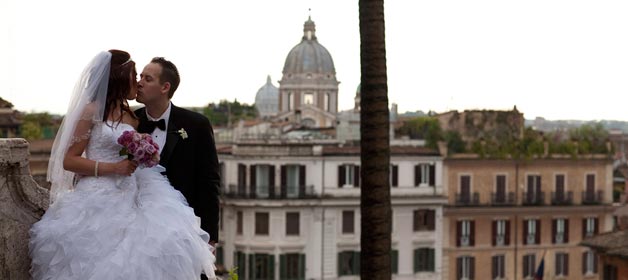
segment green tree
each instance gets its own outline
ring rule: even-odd
[[[383,0],[359,0],[359,17],[360,35],[361,89],[360,93],[361,103],[360,121],[361,145],[361,235],[360,274],[362,279],[391,279],[391,215],[389,174],[390,169],[389,120],[385,37],[384,4]]]
[[[42,130],[39,124],[35,122],[31,121],[27,121],[22,124],[21,131],[21,137],[27,140],[38,140],[43,138],[43,135]]]
[[[426,146],[432,148],[437,148],[437,142],[443,139],[442,131],[439,123],[437,118],[433,117],[416,117],[405,122],[398,130],[399,134],[406,135],[413,139],[424,139],[426,142]]]

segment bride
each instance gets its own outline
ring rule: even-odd
[[[160,174],[164,167],[138,168],[138,164],[119,155],[122,146],[116,141],[124,131],[135,130],[139,121],[128,106],[127,99],[135,99],[137,88],[135,64],[128,53],[120,50],[110,50],[99,54],[87,65],[75,87],[68,109],[54,142],[49,163],[48,178],[51,183],[51,205],[40,221],[33,225],[30,231],[29,253],[32,259],[31,275],[35,279],[199,279],[202,272],[215,278],[213,267],[214,258],[207,233],[201,229],[192,209],[187,204],[182,194],[171,186],[165,177]]]

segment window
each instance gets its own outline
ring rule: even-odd
[[[583,219],[583,238],[590,237],[598,233],[598,228],[597,223],[598,225],[598,219],[594,217],[590,217]]]
[[[329,105],[330,99],[330,93],[326,93],[323,95],[324,99],[323,103],[324,105],[324,111],[330,111],[330,103]]]
[[[540,220],[536,219],[530,219],[528,220],[524,220],[524,228],[523,226],[524,234],[524,244],[528,245],[539,244],[540,244]]]
[[[432,248],[419,248],[414,250],[414,273],[421,272],[435,272],[435,250]]]
[[[303,94],[303,104],[314,104],[314,94],[310,92]]]
[[[237,181],[238,185],[238,194],[243,195],[246,193],[246,165],[242,164],[238,164],[238,177]]]
[[[398,166],[396,165],[391,165],[390,168],[390,185],[393,187],[397,187],[398,185]]]
[[[510,237],[510,221],[508,220],[494,220],[492,224],[493,228],[493,246],[502,246],[509,245]]]
[[[554,244],[561,244],[568,243],[569,241],[569,220],[561,218],[559,219],[554,219],[552,222],[552,239]]]
[[[524,196],[525,202],[528,204],[538,204],[542,202],[541,181],[541,176],[539,175],[528,175],[527,178],[527,191]]]
[[[523,273],[523,277],[526,278],[530,278],[534,277],[536,267],[535,260],[535,255],[533,254],[523,255],[523,269],[522,267]]]
[[[505,203],[506,201],[506,176],[504,175],[497,175],[496,177],[495,184],[496,182],[495,189],[495,202],[500,203]]]
[[[420,209],[418,210],[414,210],[413,228],[415,232],[420,231],[433,231],[435,228],[435,210],[425,209]]]
[[[226,185],[225,183],[226,175],[225,163],[224,162],[220,162],[219,165],[220,183],[221,188],[224,189]]]
[[[475,265],[474,257],[468,256],[462,256],[457,258],[457,278],[455,279],[462,280],[469,280],[474,279],[474,263]]]
[[[234,266],[238,268],[238,272],[241,274],[244,274],[247,268],[246,265],[246,254],[242,252],[235,251],[234,254]]]
[[[457,239],[456,237],[458,247],[474,246],[474,221],[468,220],[460,220],[462,221],[457,221]]]
[[[587,174],[586,177],[586,182],[585,191],[583,194],[583,199],[582,199],[584,203],[593,203],[597,202],[597,200],[595,190],[595,174]]]
[[[471,201],[471,187],[470,182],[471,184],[471,179],[469,175],[464,175],[460,176],[460,188],[458,201],[466,203],[470,203]]]
[[[258,235],[269,235],[269,213],[267,212],[256,212],[255,215],[255,234]]]
[[[346,185],[352,185],[355,187],[359,187],[360,173],[360,166],[351,164],[343,164],[338,167],[338,187],[342,187]]]
[[[566,253],[559,252],[555,254],[555,275],[558,276],[567,276],[568,274],[569,266],[569,255]]]
[[[564,200],[565,188],[565,175],[563,174],[557,174],[555,177],[555,186],[556,198],[562,201],[563,198]]]
[[[242,211],[237,211],[236,217],[237,216],[236,228],[236,232],[239,236],[240,235],[243,233],[243,215]]]
[[[343,251],[338,254],[338,276],[353,275],[360,275],[360,252],[354,251]]]
[[[257,253],[249,256],[251,265],[251,269],[249,272],[249,279],[266,279],[270,280],[275,278],[274,275],[274,255],[266,254],[261,254]]]
[[[434,164],[423,163],[421,164],[415,165],[415,186],[435,186],[435,168]]]
[[[609,264],[605,264],[607,265],[604,265],[603,276],[603,280],[617,280],[618,278],[617,266]]]
[[[598,273],[597,272],[597,265],[598,267],[597,257],[593,251],[590,250],[588,251],[583,252],[582,261],[582,271],[584,275],[589,275]]]
[[[250,171],[251,193],[255,195],[255,197],[265,198],[269,197],[269,191],[274,187],[275,179],[275,167],[272,165],[250,165]]]
[[[299,235],[300,233],[300,216],[299,212],[287,212],[286,215],[286,235]]]
[[[306,170],[305,165],[282,165],[281,168],[281,189],[282,197],[295,198],[305,194],[305,186]]]
[[[503,255],[494,255],[496,256],[492,256],[492,279],[505,279],[505,256]]]
[[[392,250],[391,253],[391,268],[392,274],[398,274],[398,250]]]
[[[290,280],[294,280],[305,279],[305,254],[290,253],[286,254],[280,255],[280,279]]]
[[[342,233],[345,234],[353,234],[354,232],[354,211],[350,210],[347,210],[342,212]]]

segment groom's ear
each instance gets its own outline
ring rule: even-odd
[[[171,83],[169,82],[165,82],[162,86],[162,92],[166,93],[167,95],[170,91],[171,87]]]

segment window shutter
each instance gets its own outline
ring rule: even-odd
[[[435,271],[435,251],[433,248],[429,248],[428,250],[427,248],[427,271],[431,271],[431,272]]]
[[[497,245],[497,225],[498,221],[497,220],[493,220],[492,223],[492,245],[495,246]],[[494,258],[493,256],[493,260],[495,260]],[[492,277],[495,278],[495,276]]]
[[[338,187],[342,187],[345,183],[345,175],[346,177],[345,166],[343,165],[339,165],[338,168]]]
[[[392,187],[397,187],[398,185],[398,167],[397,165],[393,165],[392,168]]]
[[[510,220],[506,220],[505,223],[505,236],[504,240],[505,245],[509,245],[510,241]]]
[[[427,210],[427,229],[430,230],[435,230],[435,210]]]
[[[299,280],[304,280],[305,278],[305,259],[306,255],[304,254],[299,254]]]
[[[392,274],[398,274],[398,251],[396,250],[392,250],[391,253],[391,266]]]
[[[435,165],[429,165],[429,186],[435,186]]]
[[[250,195],[255,195],[256,193],[256,166],[258,165],[251,165],[250,168]]]
[[[586,251],[582,253],[582,261],[581,266],[582,264],[582,273],[583,275],[586,274],[587,270],[587,266],[586,268],[587,262],[587,252],[589,251]]]
[[[420,165],[415,165],[414,168],[415,176],[415,181],[414,185],[417,186],[419,186],[421,181],[421,172]]]
[[[419,260],[420,256],[419,249],[415,249],[414,252],[414,271],[415,273],[419,271]]]
[[[587,218],[583,218],[582,221],[582,239],[585,239],[586,237],[586,232],[587,222]]]
[[[360,167],[359,165],[355,165],[354,168],[354,187],[359,187],[360,185],[360,179],[361,175],[360,174]]]
[[[249,279],[255,279],[254,274],[255,276],[255,269],[254,262],[255,254],[250,254],[249,256],[248,254],[249,266]]]
[[[598,255],[593,252],[592,251],[593,257],[593,272],[597,274],[598,272]]]
[[[244,187],[246,184],[246,166],[243,164],[238,164],[238,186],[240,187]]]
[[[498,277],[498,256],[492,256],[492,279],[494,279]]]
[[[463,260],[462,257],[458,257],[456,260],[457,264],[457,278],[455,279],[461,279],[463,275],[462,270],[462,264]]]
[[[567,218],[565,219],[564,220],[564,238],[564,243],[569,243],[569,219]]]
[[[599,231],[598,232],[599,227],[598,218],[596,218],[598,217],[594,218],[594,235],[597,235]]]
[[[279,256],[280,260],[280,279],[286,279],[287,277],[287,267],[286,256],[287,255],[283,254]]]
[[[551,239],[553,244],[557,243],[556,242],[557,226],[558,219],[552,219],[552,231],[551,235],[552,237]]]
[[[461,241],[462,221],[456,221],[456,246],[459,247],[461,246]]]
[[[539,175],[537,176],[536,177],[536,181],[537,181],[535,193],[538,195],[540,195],[541,191],[541,176]]]
[[[287,167],[286,165],[282,165],[281,167],[280,176],[281,183],[280,188],[281,197],[284,198],[287,196]]]
[[[361,268],[360,267],[360,259],[361,259],[359,251],[354,251],[353,254],[354,267],[353,274],[356,275],[360,275]]]
[[[557,275],[561,275],[559,274],[561,267],[560,262],[562,255],[561,253],[556,253],[555,256],[555,262],[554,260],[555,266],[555,274]]]
[[[275,195],[275,167],[274,165],[270,165],[269,168],[269,195],[270,197],[274,197]]]
[[[299,165],[299,184],[302,188],[303,187],[306,185],[306,166],[304,165]]]
[[[470,235],[469,242],[470,246],[474,246],[475,244],[474,240],[475,230],[475,221],[471,220],[473,221],[470,221]]]
[[[344,274],[342,270],[343,252],[339,252],[337,255],[337,270],[338,276],[343,276]]]
[[[475,258],[474,257],[470,257],[469,275],[469,279],[472,280],[474,279]]]
[[[523,258],[523,276],[524,278],[529,276],[529,255],[525,255]]]
[[[528,230],[528,226],[529,220],[523,220],[523,227],[522,225],[523,235],[522,240],[524,244],[528,244],[527,241]]]
[[[269,272],[269,278],[271,279],[275,279],[275,264],[274,266],[275,260],[275,256],[273,255],[267,255],[268,259],[269,259],[268,263],[268,267],[267,268]]]
[[[569,275],[569,255],[568,253],[564,253],[564,275],[567,276]]]
[[[536,219],[535,221],[536,225],[535,240],[535,244],[540,244],[540,240],[541,226],[540,219]]]

